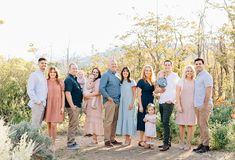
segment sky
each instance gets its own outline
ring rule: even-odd
[[[158,13],[160,17],[169,15],[177,18],[182,17],[188,20],[197,20],[198,15],[202,9],[204,0],[19,0],[0,0],[0,19],[4,20],[4,24],[0,26],[0,54],[8,58],[19,57],[23,58],[27,60],[32,60],[34,56],[33,53],[27,52],[31,43],[38,49],[37,53],[38,55],[46,53],[50,55],[54,59],[64,57],[66,52],[66,48],[69,46],[71,54],[76,54],[80,56],[87,56],[91,54],[92,46],[99,52],[102,52],[115,46],[116,44],[115,36],[123,34],[130,29],[133,23],[131,17],[138,15],[142,17],[146,16],[150,12]],[[207,27],[214,29],[226,22],[226,16],[223,12],[210,9],[207,12],[206,23]]]

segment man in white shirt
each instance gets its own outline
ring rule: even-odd
[[[164,136],[163,145],[159,146],[160,149],[161,147],[160,151],[165,151],[169,149],[171,145],[170,142],[170,124],[169,126],[170,119],[174,106],[176,99],[176,86],[178,82],[179,78],[180,79],[178,75],[172,71],[173,65],[171,61],[169,60],[165,60],[164,63],[164,69],[165,77],[167,81],[167,86],[164,88],[162,88],[158,87],[157,92],[161,93],[160,94],[159,105],[159,109],[161,117],[161,121],[163,124],[163,128]]]
[[[38,60],[38,64],[39,68],[38,70],[30,74],[27,84],[27,93],[30,99],[29,103],[27,104],[31,107],[32,113],[32,125],[36,127],[40,127],[41,124],[43,119],[46,103],[47,96],[48,90],[47,85],[47,81],[44,75],[47,65],[47,61],[46,58],[39,58]]]

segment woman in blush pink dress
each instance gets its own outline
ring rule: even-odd
[[[93,138],[89,145],[93,145],[98,144],[97,137],[97,136],[105,134],[104,133],[103,125],[102,112],[103,107],[102,103],[102,99],[101,95],[99,91],[99,87],[101,74],[98,68],[94,68],[92,71],[92,73],[94,76],[95,77],[94,82],[94,89],[92,92],[84,87],[83,95],[87,102],[86,108],[84,108],[84,110],[86,115],[85,122],[85,126],[84,124],[86,134],[92,134],[92,138]],[[95,101],[95,103],[92,102]],[[94,106],[95,104],[95,108]]]
[[[64,92],[64,84],[63,80],[60,80],[58,71],[56,67],[50,67],[48,73],[48,78],[47,82],[48,86],[48,93],[46,110],[45,115],[44,121],[47,122],[48,126],[48,132],[50,138],[51,136],[53,143],[53,147],[55,144],[56,135],[57,129],[57,123],[62,122],[64,119],[64,103],[65,99]]]
[[[196,75],[196,74],[195,70],[193,66],[189,65],[190,66],[186,66],[185,70],[184,70],[182,79],[179,82],[176,89],[176,101],[177,111],[176,118],[176,122],[179,126],[180,134],[180,149],[189,150],[191,149],[191,144],[193,133],[193,126],[196,125],[196,116],[194,108],[194,79]],[[185,133],[184,129],[186,125],[188,129],[187,136],[187,144],[188,145],[184,146],[184,133]]]

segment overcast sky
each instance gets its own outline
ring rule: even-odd
[[[14,0],[0,0],[0,19],[2,19],[6,22],[0,26],[0,53],[7,57],[21,57],[25,59],[31,60],[33,56],[32,53],[27,52],[30,43],[34,43],[39,49],[38,53],[54,53],[53,57],[62,57],[65,53],[66,49],[69,43],[71,52],[75,52],[82,56],[90,55],[92,45],[100,52],[112,47],[115,45],[115,36],[122,34],[129,30],[132,24],[131,17],[137,14],[143,17],[149,12],[153,12],[156,13],[158,7],[158,13],[163,16],[170,15],[174,17],[183,17],[188,20],[198,20],[196,19],[203,6],[203,0],[119,0]],[[223,12],[212,10],[208,10],[206,20],[207,25],[215,29],[226,21],[226,17]]]

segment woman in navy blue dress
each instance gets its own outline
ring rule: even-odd
[[[144,140],[145,123],[143,120],[145,116],[146,112],[147,105],[150,103],[153,103],[153,99],[154,99],[153,95],[154,87],[154,80],[155,76],[154,75],[153,68],[149,65],[145,65],[143,69],[141,79],[138,81],[137,86],[137,91],[139,106],[138,104],[137,122],[137,129],[139,132],[139,137],[140,139],[138,145],[143,147],[145,145]]]

